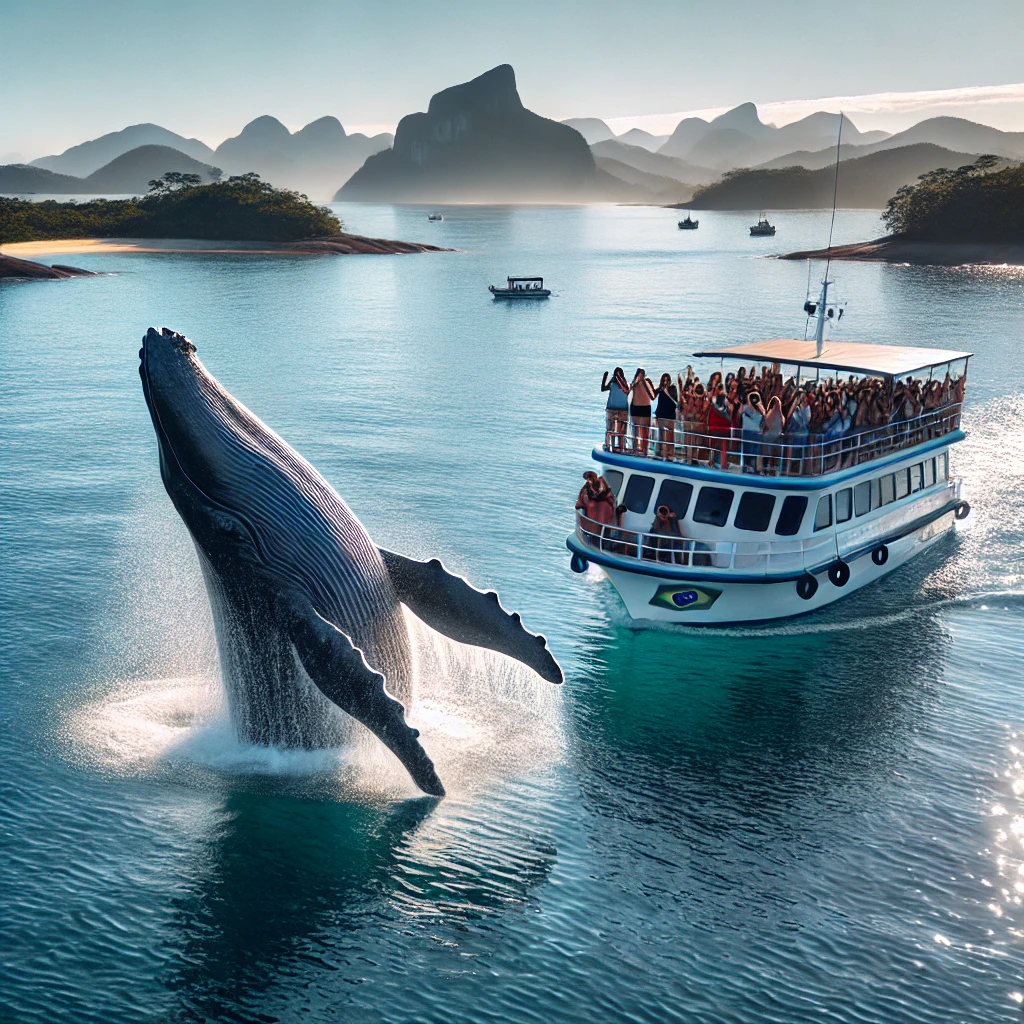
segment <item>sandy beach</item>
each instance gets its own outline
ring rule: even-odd
[[[0,246],[0,253],[24,259],[42,256],[101,253],[172,253],[308,255],[325,254],[397,254],[450,251],[436,246],[354,235],[338,235],[325,238],[294,242],[234,241],[191,239],[88,238],[12,243]]]

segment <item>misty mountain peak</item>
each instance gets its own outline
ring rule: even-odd
[[[258,138],[262,140],[270,140],[279,138],[290,137],[290,133],[285,125],[273,116],[263,115],[247,123],[236,138],[249,140]]]
[[[311,122],[295,132],[293,138],[297,140],[320,141],[333,141],[337,139],[343,139],[347,137],[340,120],[336,117],[328,115]]]
[[[756,105],[751,102],[746,102],[713,119],[710,123],[713,129],[733,129],[744,133],[753,137],[758,138],[770,133],[775,129],[761,122],[759,118]]]
[[[432,97],[428,107],[428,115],[439,118],[446,118],[455,113],[466,113],[476,111],[482,114],[495,114],[523,109],[517,89],[514,69],[508,63],[496,67],[468,82],[445,89]]]

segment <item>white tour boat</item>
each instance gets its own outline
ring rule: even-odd
[[[728,624],[780,619],[816,610],[895,570],[944,536],[970,510],[949,467],[949,447],[964,438],[960,418],[969,352],[824,341],[826,321],[836,309],[827,305],[827,271],[819,302],[812,307],[819,323],[815,340],[778,340],[700,352],[693,355],[767,365],[800,383],[840,375],[873,379],[878,388],[889,388],[911,375],[941,382],[945,403],[910,419],[892,420],[881,427],[851,428],[839,436],[804,436],[800,445],[783,433],[777,440],[753,442],[728,426],[716,434],[684,432],[682,423],[664,439],[652,419],[648,440],[631,424],[620,434],[610,430],[592,456],[625,511],[615,524],[599,522],[578,511],[575,531],[567,538],[573,571],[584,572],[591,562],[604,570],[633,618],[684,624]],[[677,518],[671,533],[651,531],[658,507],[667,506]]]

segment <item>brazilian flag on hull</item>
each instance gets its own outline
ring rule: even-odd
[[[705,610],[711,607],[721,594],[720,590],[693,586],[675,585],[660,585],[649,605],[676,611],[692,609],[697,610]]]

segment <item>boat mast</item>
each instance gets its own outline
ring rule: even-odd
[[[827,296],[829,284],[835,283],[828,280],[828,276],[830,264],[830,255],[837,201],[837,192],[839,171],[841,136],[843,115],[840,110],[835,169],[833,202],[828,245],[826,251],[826,267],[822,282],[822,286],[817,309],[815,338],[817,357],[821,356],[824,342],[827,318]]]

